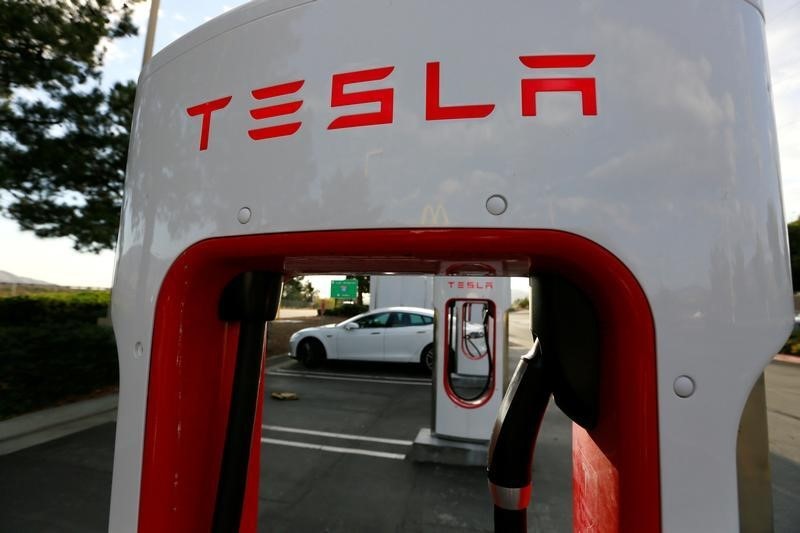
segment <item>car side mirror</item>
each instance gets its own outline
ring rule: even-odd
[[[360,328],[359,324],[354,322],[351,322],[344,325],[344,329],[345,329],[349,331]]]

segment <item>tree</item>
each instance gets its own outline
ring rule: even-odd
[[[370,277],[368,276],[347,275],[345,279],[354,279],[358,281],[357,305],[363,305],[363,294],[370,294]]]
[[[0,212],[41,237],[71,237],[76,249],[96,252],[114,245],[117,230],[135,86],[133,82],[116,84],[108,90],[102,90],[100,72],[108,40],[136,34],[128,4],[120,7],[112,0],[0,0],[0,193]]]
[[[788,224],[787,228],[788,232],[791,267],[791,272],[793,291],[796,292],[800,292],[800,217],[799,219]]]
[[[525,297],[514,300],[512,304],[512,308],[516,310],[525,310],[529,309],[530,305],[529,297]]]
[[[282,295],[282,299],[286,301],[308,304],[312,303],[316,291],[310,282],[308,281],[303,282],[304,276],[295,276],[284,282]]]

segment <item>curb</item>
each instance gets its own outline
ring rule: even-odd
[[[118,397],[118,393],[42,410],[19,416],[0,422],[0,455],[4,455],[66,436],[98,425],[116,420]],[[778,354],[772,360],[790,364],[800,364],[800,356]],[[277,365],[289,359],[289,354],[280,354],[267,359],[266,368]]]
[[[40,444],[105,423],[116,421],[118,394],[109,395],[42,410],[19,416],[0,422],[0,455],[5,455],[26,448]]]
[[[275,366],[284,362],[290,359],[290,353],[281,354],[272,356],[268,356],[265,363],[265,368],[269,368]]]
[[[85,430],[98,425],[116,420],[118,399],[118,394],[111,394],[102,397],[85,400],[61,406],[46,409],[22,415],[0,422],[0,456],[8,454]],[[269,357],[266,362],[267,368],[280,364],[289,359],[289,353]]]

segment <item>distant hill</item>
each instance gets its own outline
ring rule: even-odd
[[[48,282],[20,276],[17,276],[9,272],[0,270],[0,284],[8,284],[31,285],[36,285],[51,286],[55,287],[56,285]]]

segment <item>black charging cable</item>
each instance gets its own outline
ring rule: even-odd
[[[483,389],[474,397],[472,401],[481,397],[489,391],[494,379],[495,367],[494,354],[492,350],[489,335],[489,320],[490,316],[489,309],[489,305],[487,304],[483,314],[482,321],[484,337],[485,351],[487,363],[487,374]]]
[[[489,445],[487,471],[490,491],[494,506],[494,517],[495,531],[505,533],[523,533],[527,531],[527,509],[530,499],[532,487],[531,471],[536,439],[552,392],[551,385],[547,377],[540,342],[536,339],[531,350],[520,359],[501,405]]]
[[[469,402],[477,400],[485,395],[491,387],[494,377],[494,355],[490,347],[488,322],[489,316],[488,307],[484,314],[483,321],[484,338],[486,347],[486,356],[488,368],[486,379],[482,388],[479,392],[469,397],[465,397],[460,394],[456,393],[462,400]],[[456,341],[457,337],[457,320],[452,319],[456,316],[456,301],[451,301],[449,305],[447,321],[450,333],[448,337],[448,353],[451,363],[448,367],[450,371],[447,377],[450,388],[455,392],[452,380],[452,370],[455,369],[455,365],[459,347]]]
[[[224,288],[219,305],[219,317],[225,321],[235,321],[240,323],[238,344],[226,432],[211,531],[215,533],[237,532],[240,528],[257,404],[258,393],[261,376],[261,363],[264,346],[266,322],[275,318],[281,294],[281,275],[267,272],[247,272],[236,277]]]
[[[465,336],[464,342],[467,354],[471,359],[476,360],[481,358],[487,355],[487,350],[479,348],[470,333]],[[484,334],[485,336],[485,329]]]
[[[532,463],[536,439],[551,396],[558,407],[577,424],[590,431],[596,427],[600,413],[601,351],[602,343],[600,322],[591,301],[585,293],[567,279],[555,274],[540,274],[531,277],[531,329],[534,339],[533,348],[520,360],[500,408],[490,443],[488,470],[489,485],[495,508],[495,531],[505,533],[526,532],[526,508],[530,500]]]

